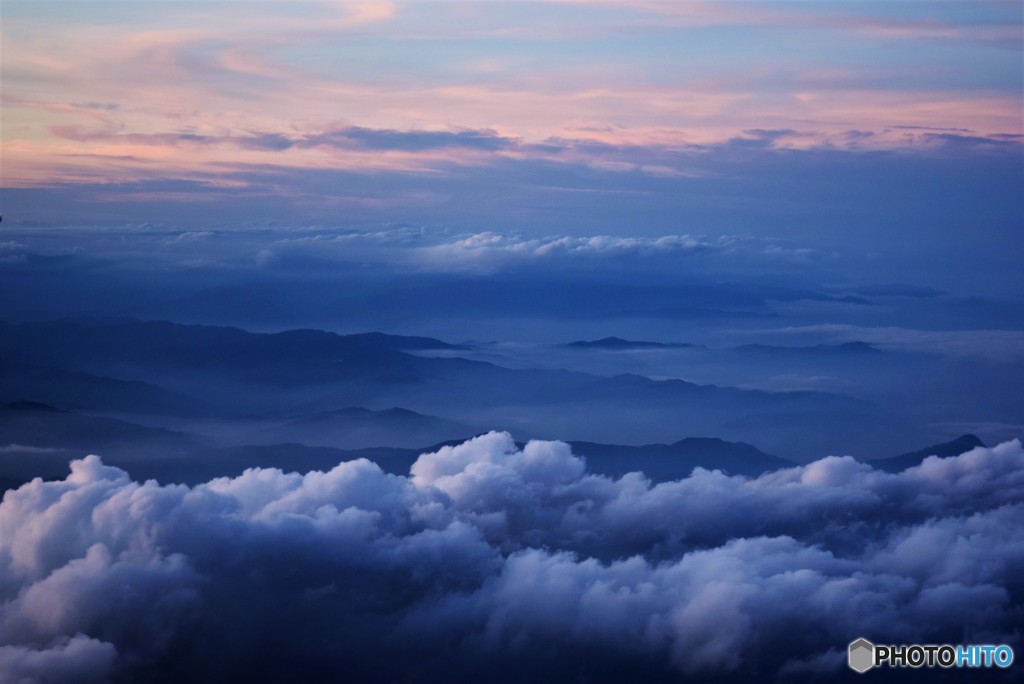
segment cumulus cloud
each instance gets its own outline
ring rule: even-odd
[[[40,649],[20,646],[0,646],[0,676],[4,682],[13,682],[39,684],[75,681],[84,683],[108,681],[117,653],[113,645],[78,634],[70,638],[60,638]]]
[[[197,673],[223,681],[263,678],[441,681],[463,676],[492,681],[583,677],[595,681],[692,675],[719,681],[833,675],[843,667],[842,648],[859,635],[883,642],[992,640],[1016,643],[1024,584],[1024,450],[1018,440],[944,459],[933,457],[898,474],[879,472],[848,457],[829,457],[751,479],[698,468],[682,480],[654,485],[639,472],[616,479],[588,474],[585,459],[560,442],[534,441],[519,447],[507,433],[491,433],[419,457],[408,476],[389,475],[369,460],[345,461],[328,472],[292,473],[262,468],[192,487],[135,482],[94,455],[74,462],[64,481],[34,481],[6,494],[0,508],[0,678],[4,681],[67,681],[72,670],[79,679],[193,680]]]
[[[612,235],[580,236],[553,236],[534,238],[483,231],[420,248],[415,258],[421,267],[431,270],[493,270],[520,263],[569,258],[584,258],[651,257],[694,254],[722,250],[735,244],[740,239],[729,235],[716,238],[687,234],[652,237],[631,237]]]

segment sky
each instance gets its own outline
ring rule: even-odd
[[[0,543],[0,681],[486,680],[491,681],[832,681],[846,673],[846,644],[859,636],[894,643],[1012,643],[1021,657],[1024,497],[1024,267],[1024,5],[1014,2],[552,0],[544,2],[2,1],[0,13],[0,435]],[[788,459],[793,465],[750,477],[700,467],[674,482],[590,471],[586,451],[600,445],[676,446],[692,436]],[[329,426],[348,431],[354,414],[379,429],[369,447],[396,447],[400,419],[461,431],[446,444],[423,447],[408,472],[393,472],[361,457],[305,474],[249,465],[333,454]],[[876,459],[930,448],[971,432],[963,452],[894,471]],[[116,460],[128,453],[141,464],[178,458],[190,484],[138,479]],[[410,341],[338,336],[375,331],[437,339]],[[45,462],[62,468],[30,481],[21,475]],[[1020,679],[1017,670],[981,673],[996,682]]]
[[[164,319],[271,331],[310,326],[349,334],[374,330],[446,339],[550,344],[612,336],[723,346],[863,343],[936,355],[959,381],[942,389],[970,413],[979,391],[1004,401],[999,423],[1011,421],[1024,325],[1024,192],[1024,19],[1018,2],[463,2],[182,2],[4,2],[2,9],[2,163],[0,177],[0,312],[6,320],[41,320],[71,315]],[[644,367],[644,374],[772,389],[850,388],[823,372],[777,378],[687,362],[684,369]],[[546,353],[519,349],[501,363],[538,363]],[[959,366],[966,356],[997,364],[984,372]]]
[[[713,344],[882,342],[1016,361],[1024,322],[1024,235],[1024,72],[1021,4],[1016,2],[464,2],[5,2],[2,9],[2,165],[0,169],[0,304],[7,320],[36,320],[65,315],[105,315],[235,325],[263,331],[308,326],[346,332],[377,330],[461,340],[560,342],[611,335]]]
[[[399,223],[462,235],[589,236],[746,235],[795,241],[799,247],[881,259],[891,256],[937,280],[960,271],[981,290],[1017,288],[1011,256],[1021,244],[1022,124],[1021,4],[1014,2],[485,2],[200,3],[184,2],[4,2],[2,32],[3,226],[149,224],[188,228],[327,225],[367,229]]]

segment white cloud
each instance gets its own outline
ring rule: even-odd
[[[946,459],[931,458],[899,474],[879,472],[848,457],[833,457],[749,479],[698,468],[686,479],[654,485],[637,472],[616,480],[587,474],[584,461],[564,443],[533,441],[520,448],[506,433],[492,433],[419,457],[408,477],[389,475],[367,459],[341,463],[330,471],[302,475],[261,468],[193,487],[138,483],[93,456],[75,462],[65,481],[34,481],[6,494],[0,509],[0,671],[8,680],[55,681],[76,661],[99,678],[115,665],[127,672],[172,664],[177,677],[216,665],[216,677],[269,676],[319,676],[456,678],[494,667],[493,681],[522,679],[526,672],[562,673],[602,662],[717,677],[750,671],[790,673],[834,672],[843,665],[836,651],[856,635],[883,640],[961,640],[972,634],[1009,640],[1024,593],[1024,543],[1017,534],[1024,519],[1024,451],[1017,440]],[[594,665],[586,674],[599,681],[613,672]]]
[[[431,246],[420,248],[416,260],[426,269],[489,271],[517,263],[558,258],[595,257],[621,257],[625,256],[644,257],[692,254],[726,248],[734,238],[722,237],[717,239],[688,235],[668,235],[657,237],[631,237],[604,235],[578,237],[568,236],[554,236],[535,238],[489,232],[481,232]]]

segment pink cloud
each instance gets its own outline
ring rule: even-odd
[[[166,26],[71,25],[5,22],[4,107],[5,185],[21,185],[105,174],[112,180],[158,164],[166,173],[189,174],[212,172],[224,165],[276,165],[288,167],[431,172],[447,165],[477,165],[504,158],[540,159],[670,175],[689,171],[653,158],[644,163],[595,154],[578,145],[546,150],[542,144],[555,138],[621,147],[679,150],[696,144],[713,145],[741,136],[749,129],[793,129],[803,134],[772,140],[774,147],[893,148],[924,143],[901,127],[963,129],[978,135],[1021,134],[1020,93],[943,89],[894,90],[875,85],[881,74],[860,68],[823,65],[790,65],[791,74],[769,60],[753,60],[747,69],[730,73],[686,71],[674,79],[637,78],[636,67],[610,57],[592,65],[554,63],[544,73],[490,56],[486,48],[464,60],[468,70],[440,79],[396,71],[383,78],[334,74],[295,57],[290,50],[323,43],[325,49],[356,32],[377,31],[383,36],[410,6],[387,3],[346,3],[308,16],[201,9],[198,4]],[[861,31],[901,41],[916,38],[999,38],[1013,25],[954,26],[938,20],[899,20],[829,11],[800,12],[765,3],[595,3],[628,11],[630,16],[655,17],[661,28],[758,24]],[[523,143],[489,150],[456,145],[378,149],[322,144],[288,144],[347,127],[378,131],[458,135],[460,131],[489,131]],[[417,34],[418,39],[443,37],[433,29]],[[604,18],[593,25],[602,30],[617,30]],[[451,31],[457,41],[464,31],[456,24]],[[850,136],[851,129],[871,135]],[[481,63],[488,78],[479,78]]]

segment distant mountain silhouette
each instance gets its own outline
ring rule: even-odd
[[[0,401],[7,400],[9,405],[20,404],[24,408],[34,405],[38,407],[57,405],[72,409],[102,411],[121,411],[131,413],[153,413],[183,415],[200,415],[212,410],[202,399],[169,390],[152,383],[136,380],[125,380],[78,370],[70,370],[53,365],[25,362],[13,362],[0,358]]]
[[[741,442],[731,442],[715,438],[703,438],[691,437],[669,444],[651,444],[640,446],[607,445],[588,442],[571,442],[575,454],[585,456],[589,471],[616,477],[632,471],[642,470],[653,481],[667,481],[687,477],[695,467],[723,470],[729,474],[755,476],[776,469],[795,466],[793,462],[764,453],[752,445]]]
[[[339,462],[368,457],[390,473],[405,474],[420,455],[447,445],[457,444],[473,435],[469,426],[399,408],[377,411],[356,407],[320,413],[288,421],[300,439],[275,443],[218,446],[208,438],[184,432],[144,426],[113,418],[85,415],[38,402],[16,401],[0,403],[0,487],[15,487],[35,477],[56,478],[65,476],[69,460],[98,452],[108,464],[123,468],[137,479],[156,478],[163,482],[199,483],[214,477],[238,475],[249,467],[275,467],[287,471],[329,470]],[[749,444],[708,437],[689,437],[675,442],[628,446],[585,441],[570,441],[574,454],[586,458],[588,472],[614,477],[639,470],[656,483],[688,477],[694,468],[717,469],[732,475],[755,476],[795,464],[790,461],[766,453]],[[457,438],[422,442],[430,446],[416,448],[398,445],[351,448],[300,442],[303,429],[311,435],[323,427],[358,432],[360,423],[383,440],[390,434],[404,434],[403,440],[411,439],[418,430],[461,430]],[[897,456],[869,461],[873,467],[895,473],[916,465],[929,456],[954,457],[984,443],[970,433],[948,442]]]
[[[0,324],[0,401],[30,400],[79,411],[193,420],[228,419],[234,434],[295,420],[312,420],[307,427],[341,435],[350,428],[364,433],[358,440],[316,439],[322,446],[411,445],[493,428],[506,429],[517,435],[571,436],[599,443],[655,442],[700,430],[732,440],[754,441],[786,456],[795,444],[809,456],[828,450],[833,443],[847,444],[869,425],[880,425],[884,417],[874,403],[834,393],[810,391],[765,391],[627,374],[608,376],[558,369],[515,369],[447,354],[441,357],[408,353],[428,349],[456,351],[461,347],[430,338],[376,334],[342,335],[310,329],[258,334],[234,328],[157,322],[64,320],[50,323]],[[397,406],[424,416],[445,416],[432,421],[407,415],[325,415],[338,407]],[[307,442],[301,426],[291,425],[280,434],[255,437],[248,443]],[[388,426],[408,429],[408,435],[386,434]],[[779,427],[778,416],[787,416],[788,432]],[[766,416],[770,431],[751,419]]]
[[[564,345],[571,348],[598,349],[623,350],[628,349],[657,349],[680,348],[693,348],[695,345],[688,343],[666,343],[650,341],[633,341],[615,337],[606,337],[601,339],[589,341],[575,341]]]
[[[105,459],[128,463],[148,459],[181,459],[183,463],[201,447],[204,441],[194,435],[160,428],[147,427],[113,418],[86,415],[58,409],[38,402],[18,401],[0,404],[0,479],[12,487],[36,477],[52,478],[66,476],[69,460],[94,453],[102,455]]]
[[[364,457],[362,451],[313,446],[294,443],[254,445],[208,448],[198,450],[187,459],[175,458],[154,458],[141,461],[124,461],[116,458],[104,459],[106,463],[123,468],[136,480],[155,479],[164,484],[177,483],[196,485],[218,477],[236,477],[249,468],[277,468],[285,472],[307,473],[313,471],[328,471],[340,463]],[[409,450],[395,449],[401,456],[401,466],[413,462],[416,456]],[[403,471],[389,469],[385,458],[383,463],[377,463],[390,472],[408,472],[408,467]]]
[[[375,411],[361,407],[351,407],[342,409],[322,412],[293,419],[267,427],[261,432],[279,442],[292,441],[314,446],[330,446],[340,448],[358,448],[385,444],[396,447],[409,447],[440,442],[448,439],[467,438],[479,433],[482,429],[472,427],[463,422],[449,420],[424,414],[398,407]]]
[[[0,404],[0,444],[20,444],[46,448],[67,449],[89,453],[140,447],[152,448],[156,442],[165,447],[184,448],[196,444],[196,439],[184,433],[162,428],[147,427],[115,418],[92,416],[54,408],[46,404],[21,401]]]
[[[193,484],[221,476],[236,476],[249,467],[272,467],[302,473],[312,470],[327,470],[344,461],[366,458],[377,464],[387,473],[406,475],[420,455],[461,443],[460,439],[444,441],[419,448],[378,447],[359,449],[341,449],[292,443],[255,446],[251,445],[204,450],[188,463],[175,459],[151,459],[120,464],[115,460],[110,462],[125,468],[136,478],[155,478],[165,482],[183,482]],[[622,446],[570,441],[574,455],[585,457],[588,472],[617,478],[628,472],[641,471],[654,482],[665,482],[689,476],[695,467],[723,470],[728,473],[752,476],[795,465],[791,462],[764,453],[749,444],[729,442],[713,438],[688,438],[669,445]]]
[[[779,355],[818,356],[851,356],[881,354],[881,350],[866,342],[860,341],[852,341],[850,342],[830,345],[826,344],[821,344],[810,346],[782,346],[758,344],[741,345],[733,348],[737,351],[753,354]]]
[[[62,367],[78,369],[87,364],[108,363],[116,359],[124,366],[159,364],[175,367],[200,367],[221,364],[229,368],[254,361],[266,363],[281,359],[343,360],[347,356],[364,357],[405,350],[457,349],[461,347],[430,338],[397,336],[375,332],[350,335],[343,335],[317,330],[293,330],[277,333],[253,333],[236,328],[199,325],[185,325],[162,321],[86,321],[64,320],[49,323],[21,324],[0,323],[0,353],[10,361],[34,363],[57,363]]]
[[[468,433],[458,438],[429,442],[423,447],[380,446],[351,449],[291,442],[219,446],[200,436],[183,432],[143,426],[117,419],[85,415],[31,402],[13,402],[0,405],[0,480],[5,487],[16,487],[34,477],[55,478],[66,476],[68,461],[94,452],[101,455],[106,463],[125,469],[136,479],[156,478],[163,482],[201,483],[215,477],[237,475],[250,467],[273,467],[296,472],[331,469],[340,462],[368,457],[389,473],[406,474],[419,455],[458,443],[474,435]],[[583,442],[570,442],[575,454],[585,457],[589,472],[615,477],[640,469],[655,483],[687,477],[695,467],[722,470],[730,474],[754,475],[794,464],[765,453],[748,444],[712,438],[687,438],[674,443],[628,446]],[[354,408],[317,415],[295,421],[298,426],[340,419],[372,420],[379,417],[404,423],[446,424],[443,420],[398,408],[381,411]]]
[[[869,461],[872,467],[890,472],[901,472],[907,468],[919,465],[926,458],[933,455],[945,458],[959,455],[977,447],[984,447],[985,445],[978,437],[972,434],[965,434],[953,440],[915,451],[891,457],[876,459]]]

